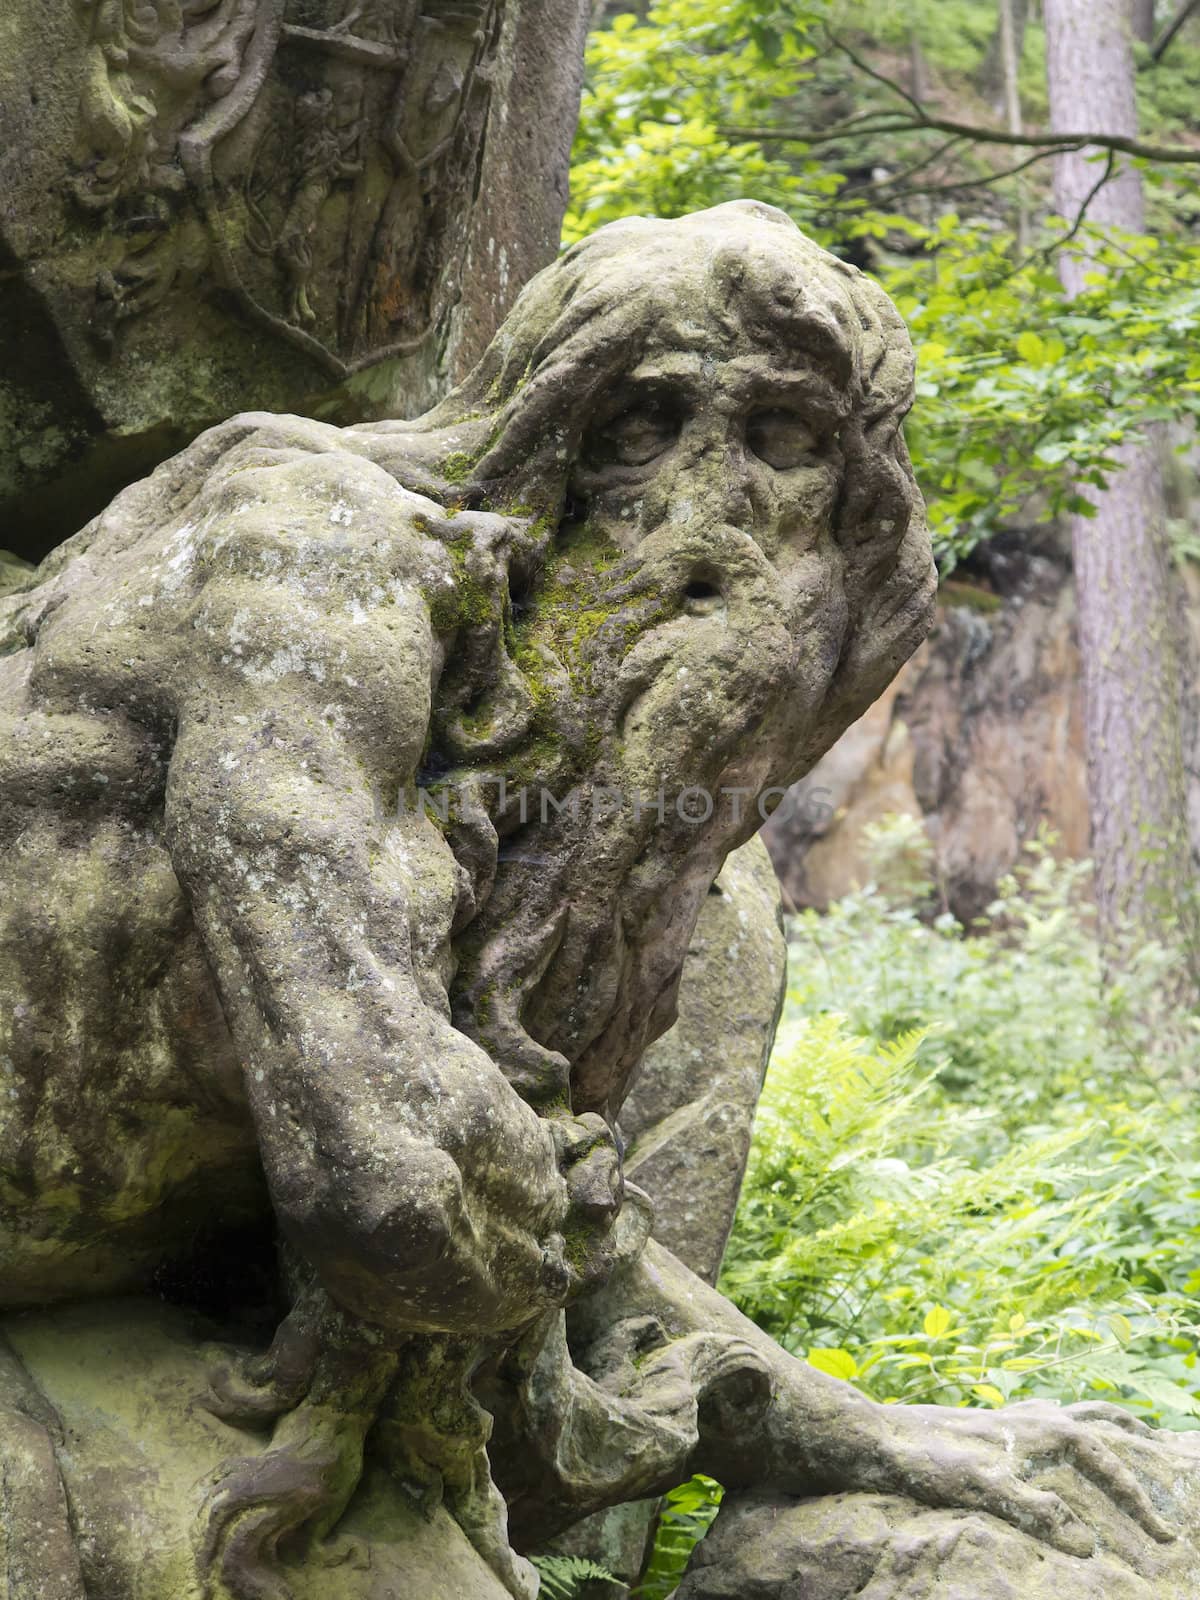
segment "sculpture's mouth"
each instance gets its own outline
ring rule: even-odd
[[[724,595],[719,582],[702,571],[688,581],[684,591],[683,610],[686,615],[698,618],[707,618],[724,615],[725,607]]]

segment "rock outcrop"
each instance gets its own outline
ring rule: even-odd
[[[1200,1441],[1196,1435],[1145,1435],[1108,1429],[1113,1451],[1181,1535],[1164,1543],[1104,1515],[1094,1491],[1084,1482],[1073,1491],[1051,1472],[1044,1479],[1069,1495],[1100,1532],[1092,1554],[1070,1555],[1055,1551],[1009,1525],[981,1514],[931,1509],[888,1495],[845,1495],[803,1500],[731,1496],[723,1505],[712,1530],[697,1549],[676,1600],[1192,1600],[1200,1590]]]
[[[577,114],[587,4],[582,0],[475,0],[429,9],[398,0],[6,0],[0,58],[0,546],[36,558],[199,431],[237,411],[259,407],[339,418],[419,413],[473,366],[525,280],[553,256],[566,197],[566,162]]]
[[[1061,851],[1076,858],[1087,854],[1088,818],[1073,591],[1068,559],[1052,541],[1037,545],[999,545],[985,557],[989,586],[953,580],[943,588],[933,635],[879,700],[825,757],[774,815],[763,834],[792,903],[822,907],[867,879],[864,828],[891,812],[923,819],[933,845],[938,886],[946,904],[964,921],[978,915],[992,898],[997,880],[1015,865],[1024,844],[1045,824],[1058,836]]]
[[[763,833],[791,905],[823,907],[869,877],[864,829],[891,812],[921,819],[933,846],[937,886],[944,904],[965,922],[980,914],[993,897],[997,880],[1017,864],[1024,844],[1044,826],[1055,836],[1060,854],[1078,860],[1088,856],[1088,807],[1073,575],[1066,543],[1046,530],[998,537],[972,557],[969,581],[956,577],[942,586],[933,634],[879,699],[782,803]],[[1184,704],[1192,839],[1200,852],[1200,681],[1193,682]],[[1191,563],[1179,567],[1180,619],[1193,663],[1200,660],[1200,571]]]

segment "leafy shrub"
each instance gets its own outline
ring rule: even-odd
[[[723,1493],[722,1487],[709,1477],[697,1476],[667,1494],[660,1514],[651,1559],[643,1578],[634,1593],[633,1600],[669,1600],[680,1581],[693,1549],[707,1531],[717,1513]]]
[[[901,826],[880,833],[876,859],[902,865],[903,899],[878,882],[819,916],[809,912],[792,922],[789,1003],[765,1089],[723,1286],[747,1313],[795,1353],[881,1399],[989,1405],[1037,1397],[1069,1401],[1101,1394],[1175,1427],[1200,1426],[1195,1295],[1200,1286],[1200,1113],[1192,1084],[1198,1059],[1195,1021],[1156,1004],[1167,952],[1144,947],[1120,979],[1107,982],[1079,893],[1086,867],[1058,863],[1043,843],[1033,846],[1019,875],[1004,882],[981,927],[966,931],[948,915],[925,921],[914,906],[913,832]]]
[[[1159,1001],[1170,953],[1150,946],[1132,952],[1121,977],[1106,976],[1082,895],[1088,867],[1056,862],[1045,841],[1035,842],[976,929],[933,915],[928,844],[918,824],[898,818],[874,830],[874,883],[821,914],[806,913],[790,923],[789,999],[758,1113],[753,1148],[721,1285],[743,1310],[797,1356],[881,1400],[992,1407],[1015,1400],[1104,1398],[1177,1429],[1200,1427],[1197,1296],[1200,1292],[1200,1035],[1195,1018]],[[667,1600],[720,1503],[720,1486],[697,1478],[670,1496],[639,1600]]]

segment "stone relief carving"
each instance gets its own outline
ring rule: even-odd
[[[588,0],[188,0],[6,0],[0,68],[0,318],[6,337],[0,387],[0,544],[37,561],[127,486],[217,421],[254,407],[342,421],[421,413],[472,369],[525,281],[557,252],[569,148],[577,114]]]
[[[882,292],[766,207],[739,203],[675,222],[632,221],[607,228],[534,279],[468,381],[421,420],[347,428],[260,413],[233,418],[132,487],[0,605],[1,1012],[6,1095],[0,1102],[0,1435],[15,1595],[156,1599],[534,1595],[525,1551],[591,1512],[662,1491],[696,1469],[749,1491],[789,1496],[873,1492],[958,1511],[1083,1564],[1110,1547],[1182,1550],[1171,1515],[1127,1456],[1124,1412],[1021,1407],[1000,1415],[885,1407],[788,1357],[655,1240],[648,1200],[624,1178],[613,1125],[648,1045],[669,1026],[691,930],[723,861],[759,824],[754,799],[802,775],[885,685],[928,627],[934,582],[928,539],[900,428],[913,388],[905,328]]]
[[[418,347],[435,329],[457,290],[455,259],[462,249],[468,213],[461,200],[476,178],[489,94],[489,65],[499,41],[500,6],[493,0],[420,10],[414,0],[120,0],[79,0],[90,43],[71,190],[82,207],[117,220],[130,235],[128,254],[96,279],[103,337],[112,338],[117,323],[160,302],[182,270],[211,270],[249,316],[319,361],[334,378]],[[414,206],[430,211],[428,225],[415,238],[411,223]]]

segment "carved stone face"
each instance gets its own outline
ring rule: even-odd
[[[555,303],[542,283],[541,343],[522,344],[520,306],[508,361],[526,360],[499,439],[480,471],[535,486],[568,459],[563,515],[514,618],[514,656],[535,708],[525,747],[510,750],[510,780],[614,794],[613,814],[506,813],[495,818],[507,840],[491,899],[464,938],[458,988],[462,1019],[498,1058],[534,1064],[539,1050],[569,1060],[575,1109],[613,1110],[645,1044],[671,1022],[675,982],[701,898],[727,852],[751,834],[771,804],[872,700],[926,630],[933,584],[928,539],[898,426],[911,390],[911,353],[900,321],[875,289],[762,207],[735,205],[679,222],[614,227],[576,256],[577,279]],[[536,284],[529,321],[539,324]]]
[[[728,727],[729,756],[736,761],[735,744],[761,743],[766,731],[761,720],[781,693],[814,711],[827,689],[843,643],[848,614],[840,582],[844,557],[833,539],[835,509],[845,469],[838,434],[850,407],[846,390],[819,360],[799,355],[784,361],[749,338],[710,328],[703,354],[660,336],[601,408],[585,434],[570,493],[585,508],[590,539],[619,549],[638,566],[642,585],[658,592],[662,612],[625,656],[617,675],[641,686],[616,714],[628,758],[639,743],[652,770],[670,750],[675,785],[703,784],[707,756]],[[772,782],[790,763],[790,750],[779,748],[763,773]]]
[[[698,519],[752,538],[772,563],[787,565],[790,551],[830,524],[841,462],[836,449],[837,431],[848,410],[848,399],[815,363],[809,370],[773,361],[768,351],[749,348],[737,354],[737,340],[732,347],[709,354],[668,348],[654,349],[631,372],[589,428],[571,489],[586,496],[592,519],[619,548],[632,552],[661,523],[672,520],[682,529]],[[691,614],[710,614],[712,597],[696,595]]]

